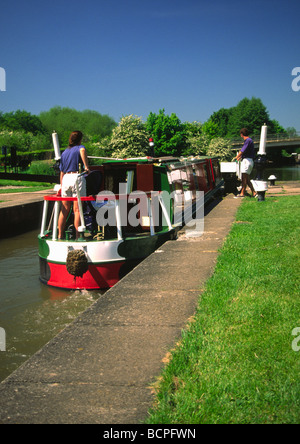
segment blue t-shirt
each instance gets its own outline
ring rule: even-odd
[[[79,145],[81,146],[76,146],[69,148],[68,148],[62,153],[61,157],[60,166],[60,170],[64,173],[74,172],[78,172],[79,170],[79,164],[81,161],[80,149],[85,148],[83,145]]]
[[[254,159],[255,157],[255,149],[253,141],[249,136],[244,142],[244,144],[242,148],[241,149],[242,155],[242,159],[249,158]]]

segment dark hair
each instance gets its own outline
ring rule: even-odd
[[[70,134],[69,141],[69,147],[73,147],[78,145],[80,144],[83,137],[83,135],[81,131],[74,131]]]
[[[240,130],[240,134],[241,134],[247,137],[248,135],[249,137],[249,132],[247,128],[243,128]]]

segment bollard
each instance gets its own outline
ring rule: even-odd
[[[271,177],[270,175],[268,179],[270,182],[270,186],[275,186],[275,180],[277,180],[277,177],[275,175],[271,175]]]
[[[265,168],[267,163],[266,152],[266,148],[267,130],[268,128],[266,124],[264,124],[261,129],[260,146],[257,158],[255,159],[255,163],[257,171],[257,175],[256,179],[251,181],[254,187],[254,188],[258,195],[258,201],[265,201],[265,194],[268,188],[267,182],[263,181],[263,172]]]

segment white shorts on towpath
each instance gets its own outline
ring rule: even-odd
[[[241,165],[241,172],[242,174],[246,174],[250,175],[252,171],[254,166],[254,162],[252,158],[246,158],[242,160]]]
[[[76,188],[75,184],[78,176],[77,172],[72,174],[66,174],[63,176],[61,193],[62,197],[77,197]],[[86,181],[84,177],[81,175],[78,179],[80,195],[81,197],[86,196]]]

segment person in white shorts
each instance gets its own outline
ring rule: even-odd
[[[64,175],[61,187],[61,191],[62,197],[77,197],[76,186],[76,182],[77,178],[78,178],[78,182],[80,194],[82,196],[86,196],[86,182],[83,176],[78,177],[79,175],[79,173],[72,172],[74,173],[67,173]]]
[[[82,160],[85,168],[85,172],[89,173],[88,160],[85,147],[81,143],[83,135],[80,131],[73,131],[69,138],[69,146],[62,154],[60,163],[61,195],[63,197],[77,197],[76,188],[76,180],[78,179],[79,189],[81,197],[86,196],[86,182],[83,176],[78,177],[79,173],[79,164]],[[73,202],[74,220],[74,224],[76,231],[76,237],[79,237],[78,229],[80,225],[80,213],[77,201],[62,201],[62,206],[58,222],[59,239],[63,239],[63,236],[67,218],[71,208]]]
[[[245,193],[248,185],[252,193],[252,196],[255,197],[257,193],[256,193],[252,184],[250,180],[250,175],[252,171],[254,166],[255,150],[253,140],[249,137],[249,133],[246,128],[242,128],[240,132],[241,137],[244,139],[244,144],[241,150],[235,158],[239,162],[241,159],[242,187],[241,192],[235,197],[245,197]]]

